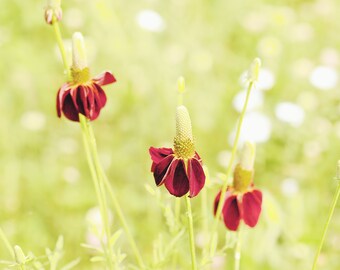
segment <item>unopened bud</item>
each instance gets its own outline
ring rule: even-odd
[[[178,78],[178,83],[177,81],[178,85],[178,91],[180,94],[184,93],[185,89],[185,81],[184,76],[183,78],[182,76]]]
[[[259,78],[259,74],[261,66],[261,60],[259,58],[255,58],[251,64],[249,71],[249,81],[252,82],[257,82]]]
[[[16,262],[19,264],[24,264],[26,260],[26,257],[23,252],[21,248],[19,247],[21,246],[16,245],[15,247],[14,245],[14,250]]]
[[[45,9],[45,20],[48,24],[52,24],[53,20],[53,18],[54,16],[56,20],[59,21],[62,19],[62,10],[60,4],[61,6],[61,0],[48,0],[48,4]]]
[[[77,70],[82,70],[86,68],[87,68],[87,59],[85,47],[85,44],[83,36],[80,32],[75,32],[72,37],[72,60],[73,58],[72,68],[76,69]]]
[[[178,106],[176,112],[176,135],[174,141],[174,151],[177,156],[181,158],[186,159],[193,157],[195,153],[192,131],[190,116],[186,107],[182,105],[183,106]]]
[[[243,145],[243,147],[240,160],[240,166],[244,169],[250,171],[252,171],[254,167],[255,154],[256,148],[255,144],[252,143],[248,141]]]

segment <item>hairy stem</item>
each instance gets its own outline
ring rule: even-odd
[[[71,80],[71,76],[70,67],[67,61],[66,52],[65,48],[63,43],[61,34],[58,21],[55,16],[53,16],[52,23],[54,29],[55,35],[59,49],[61,54],[62,60],[64,66],[64,70],[67,75],[68,79]]]
[[[0,237],[5,245],[7,249],[13,260],[15,260],[15,255],[11,245],[8,239],[3,231],[1,227],[0,228]]]
[[[190,248],[192,265],[192,270],[196,270],[197,268],[196,257],[195,246],[194,237],[193,224],[193,220],[191,206],[190,198],[187,196],[185,196],[187,209],[188,224],[188,228],[190,244]]]
[[[130,231],[126,221],[119,203],[110,183],[102,167],[100,162],[96,145],[95,140],[94,133],[90,125],[86,125],[87,131],[86,131],[88,138],[89,143],[90,141],[90,147],[92,154],[94,160],[95,168],[100,179],[103,190],[106,186],[106,191],[107,191],[111,199],[113,206],[125,232],[133,251],[139,266],[143,270],[145,267],[142,257],[138,249],[134,239]]]
[[[95,164],[94,159],[91,152],[91,146],[90,148],[91,143],[89,139],[88,132],[88,126],[87,119],[81,114],[79,114],[79,118],[81,125],[84,143],[84,146],[88,162],[95,189],[95,191],[99,205],[101,216],[103,220],[105,235],[105,239],[103,242],[101,238],[101,240],[106,256],[110,269],[114,269],[113,257],[112,250],[110,246],[111,231],[110,228],[108,214],[108,210],[105,192],[102,187],[102,182],[101,184],[99,179]]]
[[[234,254],[234,270],[239,270],[240,268],[241,250],[242,234],[241,229],[242,231],[242,226],[240,226],[237,233],[237,241]]]

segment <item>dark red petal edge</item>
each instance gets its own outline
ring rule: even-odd
[[[168,155],[170,156],[165,157],[161,162],[156,165],[155,164],[154,174],[155,182],[157,186],[162,185],[164,181],[164,180],[169,172],[169,168],[174,158],[174,156],[172,155]]]
[[[197,159],[193,158],[193,159],[188,160],[188,174],[190,190],[190,194],[189,197],[195,197],[201,190],[204,186],[205,182],[205,176],[204,171],[201,164]]]
[[[150,147],[149,149],[149,153],[153,162],[152,164],[151,171],[154,172],[155,168],[156,165],[164,158],[169,155],[171,155],[173,154],[173,150],[170,148],[158,148]]]
[[[107,71],[100,74],[94,78],[93,79],[94,82],[101,86],[102,86],[116,82],[116,80],[112,73]]]
[[[238,228],[241,218],[240,211],[238,203],[238,200],[236,195],[231,195],[227,197],[222,210],[223,219],[226,226],[229,230],[236,231]]]
[[[243,195],[242,202],[242,217],[244,221],[248,226],[252,227],[256,226],[257,223],[261,212],[262,206],[262,192],[259,190],[254,189],[253,191],[248,192]]]
[[[181,197],[187,193],[188,193],[189,189],[189,181],[186,173],[184,164],[183,160],[178,159],[174,159],[174,160],[170,165],[169,173],[164,177],[164,183],[169,193],[177,197]]]

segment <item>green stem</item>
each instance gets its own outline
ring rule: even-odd
[[[229,162],[226,173],[226,180],[222,187],[221,192],[220,198],[217,209],[212,232],[211,231],[210,244],[210,249],[212,249],[212,243],[213,235],[217,230],[218,222],[221,216],[223,206],[228,185],[228,181],[232,171],[234,160],[236,156],[236,153],[239,139],[244,118],[247,108],[251,91],[254,85],[254,83],[252,80],[249,84],[246,95],[245,101],[240,116],[238,123],[235,137],[232,150],[231,157],[229,161]]]
[[[13,250],[8,239],[3,231],[1,227],[0,228],[0,237],[5,245],[7,249],[13,260],[15,260],[15,255]]]
[[[179,226],[180,222],[180,218],[181,206],[181,202],[179,198],[175,198],[175,214],[176,226],[176,230],[175,234],[176,233],[179,231],[180,225]]]
[[[239,270],[240,268],[241,250],[242,235],[241,231],[242,226],[240,226],[237,233],[237,241],[235,249],[234,258],[234,270]]]
[[[67,75],[68,79],[71,80],[72,75],[71,77],[70,67],[67,61],[66,52],[62,39],[61,33],[60,31],[59,24],[55,16],[53,16],[52,23],[54,30],[57,42],[61,55],[64,67],[64,70]]]
[[[317,252],[315,256],[313,265],[312,270],[315,270],[317,265],[318,258],[321,252],[323,245],[327,232],[329,225],[335,209],[340,193],[340,182],[339,182],[335,193],[329,214],[324,228],[322,236]],[[339,181],[339,178],[338,180]]]
[[[108,216],[107,202],[106,201],[105,193],[101,187],[101,185],[96,169],[95,163],[92,156],[90,147],[91,143],[88,138],[89,138],[88,133],[88,124],[86,118],[81,114],[79,114],[79,118],[82,130],[84,145],[90,171],[93,181],[97,198],[99,205],[101,216],[103,218],[104,230],[105,230],[106,242],[101,240],[102,246],[103,246],[110,269],[114,269],[113,258],[112,250],[110,246],[110,242],[111,234]]]
[[[208,207],[207,188],[203,188],[201,192],[201,217],[203,221],[202,227],[204,234],[204,240],[207,241],[208,241],[209,233],[209,221],[207,217],[209,216]],[[202,253],[203,251],[203,257],[205,260],[208,256],[209,249],[208,249],[206,244],[205,244]]]
[[[178,233],[180,226],[180,218],[181,206],[181,202],[180,198],[175,198],[175,212],[174,210],[175,215],[175,219],[176,225],[174,233],[176,235]],[[173,253],[172,260],[172,269],[176,269],[177,265],[178,254],[176,251]]]
[[[188,223],[188,227],[190,243],[191,258],[192,264],[192,270],[196,270],[197,268],[196,257],[195,246],[194,237],[193,224],[193,220],[191,206],[190,198],[187,196],[185,196],[186,200],[187,211]]]
[[[141,269],[144,269],[145,267],[142,257],[138,249],[134,239],[130,231],[124,216],[116,195],[114,193],[110,183],[104,171],[101,166],[98,154],[93,131],[91,125],[86,125],[87,131],[88,141],[90,142],[90,146],[95,166],[103,188],[103,190],[105,185],[113,204],[113,206],[121,223],[126,234],[129,242],[132,248],[135,255],[137,261]]]

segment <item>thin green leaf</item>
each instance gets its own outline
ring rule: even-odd
[[[73,268],[77,265],[78,265],[81,259],[79,258],[76,259],[70,262],[66,265],[61,268],[60,270],[68,270]]]
[[[101,256],[95,256],[91,258],[90,261],[93,262],[104,262],[105,260],[105,258]]]
[[[110,245],[111,247],[115,245],[116,242],[122,233],[122,230],[119,230],[117,231],[111,236],[110,241]]]

